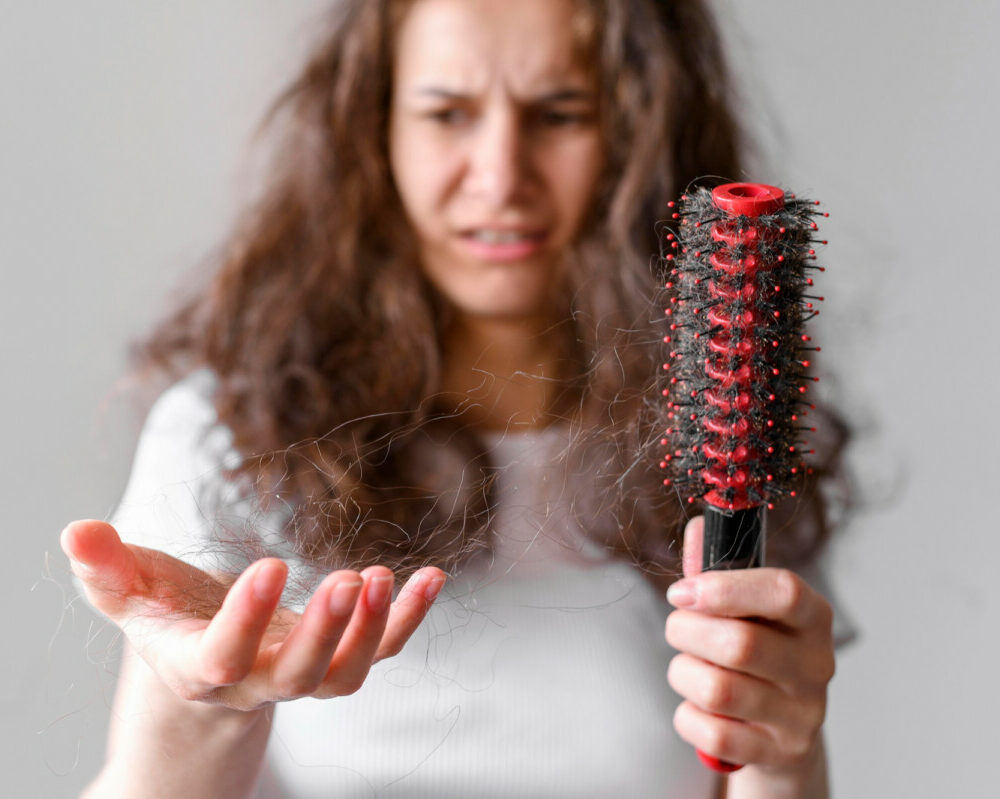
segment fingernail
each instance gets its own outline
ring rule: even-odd
[[[680,580],[671,585],[668,589],[666,596],[669,603],[678,608],[684,608],[693,606],[696,603],[697,595],[693,585],[688,580]]]
[[[426,581],[423,590],[424,597],[427,602],[433,602],[440,592],[446,580],[446,578],[442,576],[437,576],[432,579]]]
[[[258,572],[253,577],[252,584],[254,596],[259,600],[265,601],[269,601],[273,599],[276,592],[280,589],[283,578],[283,574],[281,569],[272,565],[266,565],[259,568]]]
[[[337,584],[331,593],[329,599],[329,609],[331,613],[336,616],[346,616],[352,612],[363,583],[358,581],[348,581]]]
[[[369,609],[373,612],[383,612],[387,607],[391,598],[393,579],[392,575],[379,575],[374,577],[370,578],[366,592],[366,602]]]

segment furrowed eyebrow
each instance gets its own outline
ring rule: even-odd
[[[594,92],[588,90],[575,88],[561,88],[530,99],[531,104],[541,104],[580,101],[592,102],[595,98]],[[416,88],[415,95],[422,97],[430,97],[435,99],[458,100],[466,100],[473,96],[468,93],[430,86]]]
[[[582,89],[570,88],[565,88],[541,95],[533,100],[538,104],[563,102],[572,101],[593,101],[596,95],[591,91]]]

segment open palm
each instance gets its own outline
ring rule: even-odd
[[[63,532],[60,542],[85,590],[89,601],[121,628],[134,649],[178,696],[245,710],[303,696],[328,697],[353,693],[362,685],[373,662],[397,653],[420,623],[446,579],[442,571],[429,566],[413,575],[392,603],[393,572],[376,565],[359,572],[344,570],[328,574],[316,589],[301,614],[278,605],[288,572],[279,559],[266,558],[254,563],[235,579],[210,574],[162,552],[123,543],[112,526],[98,520],[73,521]]]

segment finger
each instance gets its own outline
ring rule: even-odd
[[[373,662],[387,622],[394,578],[390,570],[380,565],[363,570],[364,585],[348,627],[341,640],[332,659],[321,687],[316,693],[322,696],[341,696],[356,692],[361,686]]]
[[[672,658],[667,674],[668,682],[677,693],[705,712],[744,721],[765,724],[808,726],[800,716],[795,703],[773,684],[745,674],[722,668],[699,658],[683,653]]]
[[[390,609],[385,631],[375,657],[376,661],[398,654],[421,622],[443,586],[446,578],[445,574],[437,568],[426,568],[413,575],[404,587]]]
[[[711,571],[673,583],[668,592],[668,598],[675,606],[719,616],[765,619],[793,630],[815,630],[827,633],[832,625],[832,610],[828,602],[799,576],[788,570],[772,568],[756,568],[727,571]]]
[[[684,534],[682,556],[683,574],[688,577],[700,574],[702,570],[703,544],[704,516],[700,516],[690,519],[686,524]]]
[[[821,669],[822,658],[811,642],[757,622],[712,616],[684,610],[676,610],[667,618],[666,641],[677,650],[692,655],[719,666],[753,676],[797,690],[821,683],[825,685],[827,679],[826,668]]]
[[[769,765],[774,751],[774,743],[765,728],[703,711],[690,701],[684,701],[678,707],[673,716],[674,728],[682,739],[707,755],[729,763]]]
[[[270,690],[277,698],[286,699],[308,695],[314,692],[325,677],[334,653],[351,618],[364,583],[360,575],[352,571],[338,571],[328,576],[315,591],[300,620],[282,644],[273,663]]]
[[[119,615],[125,610],[129,597],[136,589],[138,570],[134,554],[121,540],[111,525],[98,520],[81,520],[72,522],[62,531],[60,538],[61,547],[70,560],[72,570],[84,585],[88,599],[97,609],[111,617]]]
[[[230,685],[240,681],[250,672],[256,660],[261,641],[267,629],[279,601],[287,574],[287,568],[282,561],[270,557],[255,563],[236,580],[226,595],[221,607],[201,636],[198,646],[199,676],[210,687]]]

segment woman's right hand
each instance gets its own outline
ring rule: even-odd
[[[431,566],[418,571],[404,586],[395,602],[391,602],[394,574],[383,566],[331,573],[320,583],[301,614],[278,606],[287,575],[287,565],[272,557],[255,562],[231,584],[161,552],[123,543],[112,526],[99,520],[73,521],[62,533],[61,544],[91,603],[120,627],[132,646],[175,694],[184,699],[219,704],[238,710],[254,710],[276,702],[308,696],[324,698],[353,693],[361,687],[373,662],[398,653],[422,620],[444,583],[445,573]]]

